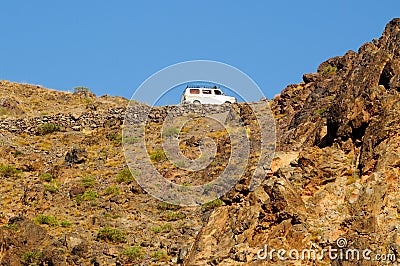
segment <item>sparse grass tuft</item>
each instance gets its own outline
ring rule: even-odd
[[[173,212],[171,211],[169,212],[163,216],[164,220],[169,221],[175,221],[180,220],[185,218],[187,216],[183,213],[179,212]]]
[[[56,226],[67,227],[72,226],[72,222],[71,222],[67,220],[59,221],[56,217],[49,215],[40,214],[33,220],[38,224],[46,224],[50,226]]]
[[[172,231],[173,227],[172,224],[168,223],[165,224],[161,226],[161,231],[164,232],[168,232]]]
[[[161,233],[159,232],[166,233],[170,232],[174,229],[173,228],[172,224],[168,223],[165,224],[161,226],[158,226],[151,228],[151,232],[152,231],[155,233]]]
[[[14,158],[15,158],[22,155],[23,154],[22,151],[16,150],[18,151],[15,151],[14,155],[13,153]]]
[[[82,186],[85,188],[89,188],[94,186],[95,184],[95,178],[92,176],[84,176],[86,177],[82,177],[80,181],[81,181]]]
[[[97,239],[105,241],[105,242],[118,243],[126,242],[126,234],[122,231],[116,228],[112,228],[109,226],[105,226],[98,231],[97,235]]]
[[[159,250],[155,251],[152,255],[154,261],[165,262],[169,262],[169,258],[170,259],[166,251],[162,250]]]
[[[59,191],[60,184],[61,183],[55,180],[52,180],[49,184],[45,184],[44,186],[46,191],[47,191],[51,193],[55,193]]]
[[[160,203],[157,207],[158,209],[163,210],[176,210],[180,209],[180,206],[165,202]]]
[[[325,113],[326,109],[325,108],[322,108],[318,109],[314,112],[317,114],[321,116]]]
[[[335,100],[336,96],[334,95],[330,95],[332,96],[328,96],[328,100],[331,101]]]
[[[34,220],[36,223],[41,224],[46,224],[50,226],[57,226],[59,225],[59,221],[53,216],[40,214]]]
[[[111,195],[116,196],[120,194],[120,190],[118,186],[114,185],[110,185],[112,186],[107,187],[104,193],[106,195]]]
[[[158,162],[166,159],[166,156],[163,150],[161,149],[157,149],[150,154],[150,158],[153,162],[154,161]]]
[[[18,170],[12,165],[6,165],[0,164],[0,175],[7,178],[10,177],[17,177],[19,176],[17,175],[23,171]]]
[[[92,190],[86,190],[83,194],[79,195],[76,196],[75,199],[76,202],[79,203],[83,201],[95,201],[98,197],[98,193]]]
[[[72,222],[71,222],[67,220],[64,220],[60,222],[60,226],[64,227],[68,227],[72,226]]]
[[[41,261],[43,256],[42,252],[38,251],[30,251],[25,253],[24,252],[21,256],[21,259],[23,263],[23,265],[41,265]]]
[[[127,248],[121,252],[121,256],[122,255],[126,257],[131,261],[135,261],[136,262],[142,260],[145,254],[141,247],[139,246],[133,246],[135,247],[131,247]]]
[[[122,142],[122,135],[113,133],[111,133],[107,135],[106,138],[110,141],[117,145],[120,145]]]
[[[322,71],[323,76],[324,75],[327,74],[335,74],[337,71],[338,70],[337,67],[329,65],[325,67],[324,67]]]
[[[85,92],[90,92],[90,89],[86,87],[82,86],[78,86],[73,88],[74,93]]]
[[[128,183],[128,184],[134,181],[134,177],[131,172],[128,168],[126,168],[122,170],[116,175],[116,182],[121,183]],[[135,172],[133,174],[137,175],[139,173]]]
[[[12,230],[17,231],[19,230],[18,226],[15,224],[7,224],[3,226],[4,228]]]
[[[48,173],[45,173],[41,175],[40,176],[39,178],[44,181],[49,182],[53,180],[53,176],[52,175]]]
[[[215,199],[215,200],[208,202],[202,205],[202,208],[206,210],[214,209],[215,208],[222,206],[226,205],[225,204],[221,199]]]
[[[153,233],[157,233],[161,232],[161,227],[156,226],[156,227],[151,228],[151,231],[155,232]]]
[[[44,135],[52,133],[60,130],[60,127],[57,125],[53,123],[44,123],[46,124],[39,125],[37,129],[37,133],[40,135]]]

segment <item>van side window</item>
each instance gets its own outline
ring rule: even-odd
[[[200,94],[200,90],[198,89],[190,89],[190,94]]]
[[[217,90],[214,90],[215,95],[222,95],[221,91]]]
[[[202,93],[205,94],[211,94],[211,90],[202,90]]]

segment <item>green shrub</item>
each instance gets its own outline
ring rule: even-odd
[[[99,159],[104,160],[106,160],[108,157],[108,152],[106,151],[101,151],[99,154]]]
[[[215,200],[208,202],[202,205],[203,209],[208,210],[225,205],[225,203],[220,199],[215,199]]]
[[[332,96],[328,96],[328,100],[331,101],[335,100],[336,96],[334,95],[330,95]]]
[[[335,74],[337,71],[338,70],[337,67],[329,65],[325,67],[324,67],[322,71],[323,76],[325,74]]]
[[[173,227],[172,224],[168,223],[165,224],[160,226],[158,226],[151,228],[151,232],[152,231],[155,233],[161,233],[159,232],[167,233],[171,231],[172,231]]]
[[[118,229],[109,227],[110,226],[105,226],[98,231],[97,235],[97,239],[102,240],[108,242],[115,243],[119,243],[126,242],[126,234],[122,231]]]
[[[98,193],[92,190],[88,190],[84,192],[83,195],[84,200],[92,201],[96,199],[97,197],[98,199]]]
[[[321,108],[317,110],[316,109],[315,113],[321,116],[325,113],[326,109],[325,108]]]
[[[60,222],[60,226],[64,227],[68,227],[72,226],[72,222],[71,222],[67,220],[64,220]]]
[[[113,133],[111,133],[106,136],[106,137],[109,141],[113,142],[113,143],[118,145],[122,143],[122,135]]]
[[[104,193],[106,195],[111,195],[116,196],[120,194],[120,190],[119,187],[118,187],[114,185],[107,187]]]
[[[161,161],[166,159],[166,156],[163,150],[161,149],[157,149],[150,154],[150,159],[153,161],[157,161],[155,162]]]
[[[53,180],[53,176],[49,173],[45,173],[41,175],[40,176],[39,178],[44,181],[49,182]]]
[[[17,231],[19,230],[18,226],[15,224],[7,224],[3,226],[4,228],[12,230]]]
[[[18,177],[19,173],[23,172],[19,170],[18,170],[12,165],[6,165],[0,164],[0,175],[7,178],[10,177]]]
[[[159,251],[155,251],[152,255],[153,260],[156,261],[165,262],[169,262],[169,258],[170,259],[166,251],[162,250],[157,250]]]
[[[76,202],[79,203],[83,201],[95,201],[98,197],[98,193],[92,190],[86,190],[83,194],[79,195],[76,196],[75,199]]]
[[[59,221],[56,217],[49,215],[40,214],[33,220],[38,224],[46,224],[50,226],[57,226],[68,227],[72,225],[72,222],[71,222],[67,220]]]
[[[41,265],[41,261],[43,256],[42,252],[38,251],[30,251],[25,253],[24,252],[21,256],[21,259],[25,266],[26,265]]]
[[[145,255],[141,248],[142,247],[136,246],[132,247],[130,247],[126,249],[121,252],[121,255],[125,256],[131,261],[140,261],[144,256]]]
[[[158,209],[163,210],[176,210],[180,209],[180,206],[165,202],[160,203],[157,207]]]
[[[151,231],[155,232],[153,233],[157,233],[161,232],[161,227],[156,226],[156,227],[151,228]]]
[[[57,125],[53,123],[45,123],[43,124],[38,126],[37,131],[38,134],[40,135],[44,135],[52,133],[60,130],[60,127]]]
[[[81,179],[81,183],[83,187],[87,188],[92,187],[95,185],[95,178],[92,176],[85,176],[87,177],[82,177]]]
[[[173,230],[173,228],[172,224],[168,223],[165,224],[161,226],[161,231],[167,233]]]
[[[41,224],[46,224],[50,226],[55,226],[59,225],[59,221],[53,216],[40,214],[34,220],[36,223]]]
[[[16,152],[15,150],[15,153],[13,155],[15,158],[22,155],[23,154],[22,151],[17,150]]]
[[[122,170],[116,175],[116,182],[121,183],[130,183],[134,181],[134,177],[129,169],[126,168]],[[138,174],[137,172],[133,172],[133,174],[137,175]]]
[[[171,211],[169,212],[163,216],[164,220],[169,221],[174,221],[178,220],[183,219],[187,216],[186,215],[180,212],[173,212]]]
[[[90,89],[86,87],[82,86],[78,86],[73,88],[74,93],[85,92],[90,92]]]
[[[50,184],[45,184],[44,186],[46,191],[50,192],[51,193],[55,193],[59,191],[60,184],[61,183],[55,180],[54,180],[49,183]]]

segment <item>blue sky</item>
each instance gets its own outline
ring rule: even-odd
[[[363,43],[380,36],[387,22],[400,15],[400,1],[350,1],[346,0],[328,1],[248,1],[218,0],[186,1],[182,0],[110,1],[22,1],[17,0],[1,2],[0,34],[0,79],[37,84],[53,89],[70,90],[76,86],[86,86],[98,95],[118,95],[130,98],[135,89],[151,75],[172,64],[195,59],[219,61],[234,66],[249,75],[259,86],[266,97],[271,98],[289,84],[301,82],[302,74],[314,72],[320,63],[333,56],[342,55],[348,50],[357,50]],[[177,94],[176,101],[181,97]]]

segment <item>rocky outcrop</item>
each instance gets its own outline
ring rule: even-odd
[[[315,249],[319,251],[329,246],[338,248],[336,240],[340,237],[345,238],[347,242],[344,248],[371,249],[374,254],[390,254],[388,264],[399,260],[399,242],[400,232],[398,228],[400,193],[399,187],[400,159],[400,92],[399,88],[400,66],[400,19],[394,19],[386,27],[381,38],[373,43],[366,43],[357,52],[349,51],[345,55],[330,59],[320,65],[317,72],[304,75],[302,84],[288,86],[272,103],[273,112],[277,120],[278,149],[283,154],[289,151],[299,152],[298,157],[289,162],[280,164],[261,186],[247,196],[243,203],[219,208],[212,213],[187,259],[187,265],[259,265],[263,263],[270,265],[303,265],[301,260],[280,260],[276,257],[264,262],[257,258],[257,253],[267,245],[271,248],[289,250]],[[325,257],[322,262],[334,265],[381,265],[384,261],[334,259]]]
[[[37,225],[30,220],[24,217],[17,216],[11,219],[6,227],[7,228],[0,228],[0,240],[1,244],[0,259],[2,265],[37,265],[41,264],[54,265],[65,265],[66,263],[65,258],[61,249],[63,247],[63,243],[56,239],[48,235],[45,229]]]

